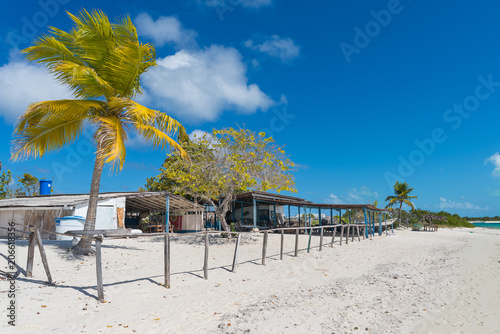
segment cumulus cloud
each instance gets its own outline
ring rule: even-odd
[[[487,159],[485,160],[485,164],[492,162],[494,166],[494,170],[492,171],[492,175],[496,177],[500,177],[500,156],[499,152],[496,152],[496,153]]]
[[[245,42],[245,46],[249,48],[266,54],[274,58],[280,58],[283,62],[288,63],[300,56],[300,47],[295,44],[291,38],[282,38],[278,35],[274,35],[267,40],[260,44],[256,44],[256,42],[251,39]]]
[[[346,203],[345,200],[338,196],[332,193],[332,194],[329,195],[328,202],[332,203],[333,204],[344,204]]]
[[[213,45],[205,49],[189,50],[181,50],[173,55],[158,59],[158,66],[152,69],[143,75],[143,82],[147,92],[143,99],[149,100],[163,110],[171,112],[183,120],[202,121],[200,120],[210,121],[215,120],[223,110],[235,110],[239,112],[249,114],[259,110],[266,110],[275,103],[271,98],[261,91],[257,84],[248,84],[246,74],[247,66],[243,63],[241,54],[235,48]]]
[[[228,6],[232,8],[238,6],[240,6],[248,8],[258,8],[267,6],[271,5],[273,1],[271,0],[217,0],[208,0],[204,3],[209,6],[217,6],[219,7],[224,6]]]
[[[360,189],[355,188],[350,191],[349,190],[348,197],[355,200],[358,200],[363,199],[368,200],[375,198],[375,199],[379,197],[379,195],[376,191],[372,191],[372,190],[365,186],[363,186],[359,188]]]
[[[48,72],[44,67],[34,63],[29,63],[20,58],[15,56],[14,49],[8,62],[0,67],[0,99],[2,102],[0,108],[0,114],[6,122],[13,123],[19,116],[25,112],[30,103],[47,100],[66,99],[70,99],[74,97],[65,86],[57,82]]]
[[[452,209],[473,210],[486,210],[490,209],[488,207],[482,208],[473,204],[469,202],[456,202],[452,200],[449,200],[445,198],[441,197],[440,199],[440,203],[438,205],[441,210]]]
[[[178,48],[189,47],[194,47],[197,45],[195,39],[197,35],[196,31],[184,29],[180,21],[176,17],[170,16],[161,16],[155,21],[148,13],[140,13],[134,21],[139,35],[152,39],[155,45],[161,47],[167,44],[172,44]]]

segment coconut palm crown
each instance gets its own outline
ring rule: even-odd
[[[154,45],[140,43],[134,26],[128,15],[116,23],[110,23],[108,18],[102,11],[94,10],[90,12],[83,10],[77,16],[68,13],[75,26],[67,32],[51,26],[49,33],[37,39],[32,46],[22,51],[28,60],[44,64],[48,70],[56,79],[70,88],[76,99],[44,101],[31,104],[15,125],[12,143],[12,160],[22,160],[29,157],[36,158],[58,149],[77,140],[85,127],[93,129],[96,148],[96,156],[85,229],[94,229],[100,180],[104,164],[109,165],[111,171],[119,171],[123,168],[126,154],[125,143],[130,132],[134,132],[157,148],[173,148],[179,151],[184,158],[188,159],[187,154],[177,142],[187,140],[187,135],[184,128],[178,121],[159,111],[150,109],[131,100],[137,95],[142,93],[139,76],[157,64]],[[89,253],[91,244],[83,239],[76,248],[79,253]]]
[[[401,183],[397,181],[394,185],[394,196],[389,196],[384,200],[390,202],[386,206],[386,208],[392,207],[399,204],[399,222],[401,222],[401,213],[402,205],[405,204],[409,206],[413,210],[415,205],[409,200],[413,199],[417,199],[417,196],[413,196],[409,195],[413,190],[406,182]]]

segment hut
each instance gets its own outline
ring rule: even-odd
[[[141,228],[146,232],[163,232],[168,212],[171,230],[179,232],[199,231],[203,229],[203,219],[204,207],[182,197],[163,191],[156,192],[112,192],[99,194],[95,229]],[[55,239],[55,235],[46,232],[55,232],[55,218],[69,216],[80,216],[85,218],[88,207],[89,199],[89,194],[65,194],[63,195],[53,195],[26,197],[22,197],[0,200],[0,227],[7,227],[9,222],[15,222],[18,229],[26,229],[30,226],[40,228],[43,239]],[[0,228],[0,236],[5,238],[7,231]]]

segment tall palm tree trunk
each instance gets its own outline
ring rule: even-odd
[[[95,229],[96,218],[98,198],[100,185],[101,176],[102,174],[104,165],[101,159],[100,160],[98,155],[96,157],[89,196],[89,202],[84,230],[91,230]],[[80,241],[72,250],[76,253],[86,255],[91,252],[91,248],[92,240],[85,238],[81,238]]]

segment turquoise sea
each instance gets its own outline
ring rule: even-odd
[[[500,222],[475,222],[472,224],[478,227],[492,228],[496,229],[500,229]]]

